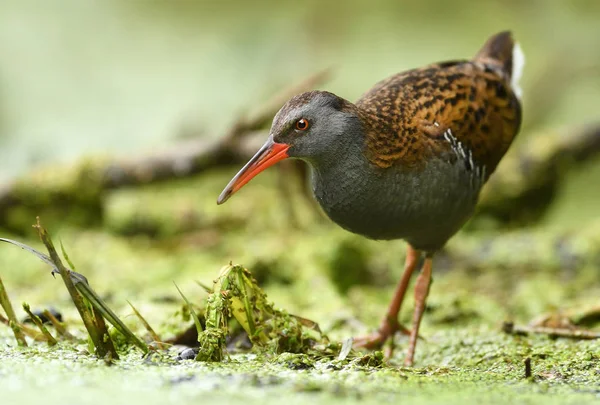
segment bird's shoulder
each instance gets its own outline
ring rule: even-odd
[[[417,167],[433,155],[442,155],[450,159],[466,158],[466,164],[486,168],[487,176],[492,173],[518,131],[521,119],[520,105],[506,78],[492,67],[479,62],[466,60],[437,63],[395,75],[378,83],[355,103],[363,115],[363,120],[366,124],[366,145],[367,155],[372,163],[382,168],[398,165]]]

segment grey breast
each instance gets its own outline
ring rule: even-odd
[[[442,158],[435,158],[428,161],[422,169],[410,170],[400,167],[381,169],[371,166],[368,162],[353,160],[342,161],[334,167],[323,168],[313,167],[313,187],[315,196],[329,217],[340,226],[352,232],[374,239],[405,239],[415,248],[427,251],[434,251],[442,247],[449,238],[463,225],[473,212],[483,180],[478,170],[470,170],[460,159],[452,162]]]

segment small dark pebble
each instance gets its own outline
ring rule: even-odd
[[[51,323],[50,319],[47,318],[44,314],[45,309],[39,309],[31,311],[33,314],[40,318],[40,320],[44,323]],[[60,322],[62,322],[62,314],[56,310],[57,309],[50,307],[52,308],[48,308],[48,311]],[[33,323],[32,319],[29,317],[27,317],[23,319],[23,323]]]
[[[194,360],[196,357],[198,353],[198,349],[190,348],[186,348],[179,353],[177,357],[177,360]]]

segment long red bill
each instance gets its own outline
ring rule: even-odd
[[[232,179],[222,192],[217,200],[217,204],[221,204],[228,200],[231,196],[258,174],[267,168],[288,157],[287,151],[290,145],[274,142],[271,136],[266,142],[260,149],[250,160]]]

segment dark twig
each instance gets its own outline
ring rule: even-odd
[[[553,337],[558,337],[588,340],[600,338],[600,332],[596,332],[577,328],[558,328],[539,326],[525,326],[515,325],[510,322],[504,323],[502,328],[505,333],[515,335],[542,334],[544,334]]]
[[[533,137],[519,149],[510,150],[484,189],[478,207],[479,213],[490,215],[505,223],[518,224],[530,223],[539,219],[550,205],[568,170],[583,164],[600,153],[600,122],[574,128],[565,128],[552,135],[546,133]]]

